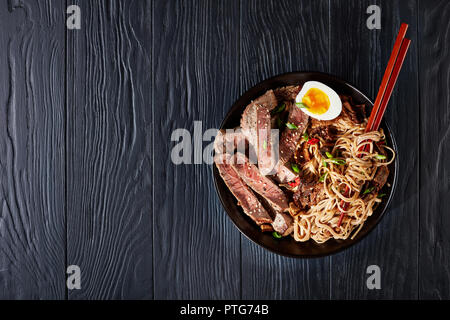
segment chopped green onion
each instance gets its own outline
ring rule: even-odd
[[[323,182],[325,179],[328,173],[329,172],[327,172],[323,174],[319,179],[320,182]]]
[[[327,167],[327,161],[326,163],[325,159],[322,160],[322,165],[325,167]]]
[[[331,158],[330,161],[331,162],[338,165],[345,165],[346,163],[347,162],[343,159],[339,159]]]
[[[306,141],[310,140],[309,139],[309,135],[305,132],[303,135],[303,139]]]
[[[385,193],[381,193],[380,195],[379,193],[377,197],[380,198],[384,197],[386,194]]]
[[[286,123],[286,125],[289,129],[294,130],[299,128],[294,124],[290,123]]]
[[[370,193],[374,190],[374,187],[371,187],[367,189],[363,192],[363,195]]]
[[[294,172],[299,173],[300,171],[297,165],[298,164],[291,164],[291,167]]]
[[[334,158],[333,157],[333,155],[327,151],[326,154],[326,156],[330,159]]]
[[[263,149],[267,149],[267,142],[268,141],[264,140],[263,145]]]
[[[299,108],[304,108],[309,109],[309,106],[302,102],[296,102],[296,106]]]
[[[272,233],[273,237],[279,239],[283,237],[277,232],[275,231]]]
[[[375,159],[383,160],[387,158],[385,155],[376,154],[378,155],[374,156],[377,158]]]
[[[286,106],[283,102],[283,104],[279,106],[273,110],[271,112],[272,115],[282,112],[285,108]]]

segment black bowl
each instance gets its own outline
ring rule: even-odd
[[[216,191],[228,215],[239,230],[251,240],[262,247],[280,255],[298,258],[307,258],[325,256],[339,252],[362,240],[374,228],[384,215],[392,199],[397,181],[398,165],[398,151],[393,134],[386,122],[382,121],[381,126],[384,130],[388,145],[392,147],[397,155],[396,160],[389,166],[390,172],[387,184],[381,192],[386,193],[382,202],[375,210],[372,216],[368,218],[363,227],[354,239],[340,240],[331,239],[321,245],[312,240],[305,242],[296,242],[291,236],[276,240],[271,233],[263,233],[257,225],[243,212],[242,208],[237,205],[237,201],[227,187],[220,176],[216,167],[213,168]],[[369,112],[374,104],[362,93],[352,85],[347,82],[332,75],[316,72],[292,72],[270,78],[258,84],[243,94],[234,104],[221,124],[220,129],[233,128],[239,125],[241,116],[245,108],[250,102],[266,92],[267,90],[289,85],[296,85],[313,80],[321,82],[334,89],[337,93],[352,96],[354,104],[365,104]]]

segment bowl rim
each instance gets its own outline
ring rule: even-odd
[[[217,176],[220,176],[214,163],[212,165],[214,184],[216,193],[225,212],[236,228],[249,240],[259,246],[273,253],[286,257],[301,259],[311,259],[331,256],[343,251],[359,243],[369,235],[378,225],[385,215],[390,206],[395,193],[398,179],[399,157],[397,145],[393,131],[387,122],[383,117],[381,124],[387,128],[392,144],[392,148],[395,152],[396,156],[394,160],[394,174],[390,191],[389,196],[382,211],[369,229],[356,240],[346,239],[344,244],[338,248],[332,251],[313,255],[309,254],[291,254],[277,251],[265,244],[259,242],[246,233],[240,226],[238,221],[234,219],[232,215],[228,212],[227,207],[219,189]],[[283,73],[264,79],[242,93],[227,112],[220,125],[220,129],[223,129],[224,125],[231,115],[231,111],[241,104],[239,102],[243,96],[261,86],[266,82],[270,82],[279,78],[291,75],[306,74],[313,74],[320,75],[331,78],[336,81],[350,87],[361,95],[362,98],[370,102],[370,107],[373,107],[373,101],[369,98],[357,87],[350,82],[342,79],[332,74],[316,71],[307,71],[295,71]],[[308,240],[305,244],[312,240]]]

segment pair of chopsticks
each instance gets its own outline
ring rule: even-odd
[[[398,34],[386,69],[382,81],[366,128],[366,132],[378,130],[383,116],[391,96],[409,47],[411,40],[405,38],[406,33],[408,28],[408,24],[402,23]]]
[[[369,132],[378,130],[381,123],[381,120],[385,112],[397,80],[408,50],[410,45],[411,40],[405,38],[408,27],[408,24],[402,23],[399,31],[381,83],[374,105],[366,127],[365,132]],[[337,226],[340,227],[344,216],[349,204],[341,199],[340,205],[344,209],[341,213]],[[369,144],[365,144],[360,150],[368,152]],[[351,192],[347,186],[344,194],[347,198]]]

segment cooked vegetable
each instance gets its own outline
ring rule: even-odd
[[[286,123],[286,125],[290,130],[294,130],[299,128],[294,124],[290,123]]]
[[[316,138],[312,138],[308,140],[307,143],[311,145],[317,144],[319,141],[320,140]]]
[[[285,110],[286,105],[285,104],[284,102],[283,104],[282,104],[273,110],[271,112],[272,115],[279,113]]]
[[[333,155],[327,151],[326,154],[327,158],[332,159],[333,157]]]
[[[275,231],[272,233],[273,237],[279,239],[283,237],[277,232]]]
[[[347,162],[343,159],[341,159],[331,158],[330,161],[331,162],[338,165],[345,165],[346,163]]]
[[[306,141],[310,140],[309,139],[309,136],[306,131],[303,135],[303,139]]]
[[[376,188],[373,187],[371,187],[367,189],[363,192],[363,195],[370,193]]]
[[[375,157],[377,158],[375,159],[383,160],[388,158],[384,155],[377,154]]]
[[[327,172],[323,174],[319,179],[320,182],[323,182],[325,180],[328,173],[329,172]]]
[[[302,102],[296,102],[296,106],[299,108],[304,108],[309,109],[309,106]]]
[[[294,188],[300,184],[300,178],[298,177],[296,177],[294,181],[295,182],[290,182],[288,183],[290,187],[291,186],[293,188]]]
[[[299,173],[300,171],[297,164],[293,163],[292,165],[291,163],[291,167],[294,172]]]

